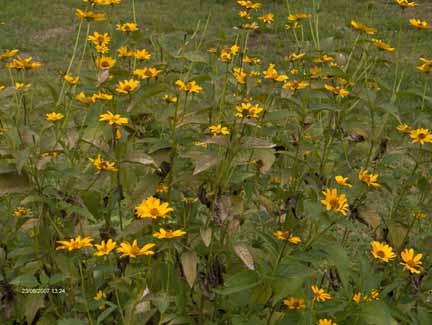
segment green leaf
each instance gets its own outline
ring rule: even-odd
[[[72,318],[65,318],[58,321],[57,325],[87,325],[87,323],[80,319]]]
[[[105,310],[98,316],[97,320],[97,324],[98,324],[102,323],[105,318],[106,318],[117,309],[117,306],[115,305],[111,305],[111,307]]]
[[[207,57],[205,56],[200,52],[196,51],[191,51],[193,52],[188,52],[184,53],[183,58],[191,62],[198,63],[207,63],[208,61]]]
[[[365,303],[360,305],[360,314],[361,318],[366,324],[375,325],[392,325],[395,320],[391,316],[391,311],[385,303],[381,301],[373,301],[375,302]]]
[[[213,289],[213,291],[221,295],[228,295],[240,292],[245,290],[250,289],[258,285],[260,282],[258,275],[252,271],[243,271],[232,276],[226,281],[223,289]]]
[[[16,286],[18,286],[26,288],[33,288],[39,285],[39,283],[35,276],[24,274],[25,275],[21,275],[12,280],[10,283]]]
[[[40,309],[45,306],[44,305],[44,298],[45,298],[43,294],[29,294],[25,299],[25,317],[28,323],[28,324],[32,324],[34,318],[39,309]]]

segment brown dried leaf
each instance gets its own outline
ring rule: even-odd
[[[233,247],[236,254],[243,262],[246,266],[248,268],[251,270],[255,270],[255,268],[253,258],[251,253],[246,245],[242,243],[237,243],[239,244],[235,244],[234,247]]]
[[[183,270],[183,272],[190,287],[192,288],[196,279],[197,275],[197,270],[198,258],[195,252],[193,251],[185,251],[181,256],[181,262]]]

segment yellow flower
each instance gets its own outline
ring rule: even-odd
[[[6,64],[6,67],[11,69],[22,70],[26,70],[37,69],[41,67],[43,65],[39,62],[33,61],[32,57],[22,58],[19,55],[17,58],[13,59],[11,63]]]
[[[244,102],[236,106],[236,110],[237,112],[235,115],[236,117],[241,118],[258,118],[259,112],[260,114],[263,110],[264,109],[257,104],[253,105],[249,102]]]
[[[315,67],[311,67],[309,71],[312,76],[314,76],[318,74],[322,71],[322,68],[317,66],[313,66]]]
[[[297,13],[299,14],[291,14],[288,16],[288,20],[291,21],[296,21],[303,20],[311,18],[311,14],[301,13]]]
[[[90,237],[86,237],[81,239],[81,236],[77,236],[76,238],[72,238],[68,241],[57,241],[58,245],[59,244],[56,250],[61,250],[66,249],[69,251],[76,250],[80,249],[84,247],[92,247],[91,241],[92,243],[93,239]]]
[[[288,78],[288,76],[283,74],[279,74],[277,70],[275,68],[275,64],[270,63],[268,67],[264,72],[264,78],[267,79],[271,79],[275,81],[282,82],[286,81]]]
[[[139,60],[141,61],[145,61],[150,60],[151,56],[152,56],[150,52],[149,53],[146,49],[142,49],[140,50],[136,50],[134,53],[134,57]]]
[[[99,121],[106,121],[110,124],[108,125],[118,125],[120,126],[128,123],[128,118],[122,117],[118,114],[113,114],[112,112],[108,111],[106,112],[108,113],[102,114],[99,117]]]
[[[295,310],[305,309],[306,307],[305,300],[301,298],[290,297],[284,300],[283,301],[284,305],[285,305],[291,310]]]
[[[153,255],[156,253],[150,249],[157,245],[153,243],[149,243],[140,248],[137,243],[137,240],[133,240],[132,246],[129,242],[125,241],[120,244],[121,247],[117,248],[117,252],[122,254],[121,257],[126,257],[128,256],[132,258],[136,258],[137,256],[146,255]]]
[[[97,301],[106,299],[106,293],[101,290],[99,290],[96,294],[94,298],[93,299]]]
[[[156,190],[155,188],[156,193],[167,193],[169,188],[167,185],[163,184],[159,184],[156,188]]]
[[[93,34],[88,36],[87,40],[91,42],[96,46],[108,46],[112,40],[108,33],[100,34],[102,33],[94,32]]]
[[[126,46],[123,46],[117,49],[117,55],[122,58],[131,57],[135,56],[136,52],[128,49]]]
[[[251,9],[256,10],[260,8],[261,8],[262,4],[258,2],[255,3],[249,0],[237,0],[237,3],[241,6],[247,9]]]
[[[292,21],[287,24],[285,24],[285,29],[288,30],[293,30],[301,28],[302,25],[297,21]]]
[[[132,73],[142,79],[154,78],[158,76],[162,71],[163,70],[159,70],[156,68],[148,68],[146,67],[142,69],[137,69]]]
[[[403,9],[410,7],[414,7],[417,6],[416,2],[414,2],[407,0],[395,0],[396,3]]]
[[[101,56],[96,59],[96,64],[98,68],[104,70],[112,68],[115,65],[116,61],[114,58],[107,56]]]
[[[324,302],[331,299],[332,298],[330,294],[328,293],[323,289],[318,287],[319,286],[312,285],[311,288],[314,296],[313,300],[319,302]]]
[[[299,81],[295,80],[291,82],[288,82],[284,83],[283,88],[285,89],[289,89],[295,91],[306,88],[307,87],[311,84],[305,81]]]
[[[358,176],[359,180],[365,183],[369,186],[376,188],[380,187],[380,184],[377,183],[378,175],[379,174],[369,174],[368,170],[364,170],[362,167],[361,169]]]
[[[116,29],[123,32],[127,32],[126,33],[138,31],[138,25],[135,23],[126,23],[122,24],[118,24],[116,25]]]
[[[347,201],[347,198],[345,194],[342,194],[338,195],[337,193],[337,189],[329,189],[327,188],[326,190],[322,192],[325,196],[325,197],[321,202],[326,208],[327,211],[331,211],[342,214],[342,215],[346,216],[349,208]]]
[[[335,95],[342,97],[342,98],[347,96],[349,95],[349,91],[341,87],[337,86],[336,87],[326,84],[325,83],[324,87],[326,90],[334,94]]]
[[[24,92],[28,90],[31,86],[31,84],[27,84],[23,83],[15,82],[15,87],[13,87],[17,90]]]
[[[153,233],[153,237],[157,238],[158,239],[170,239],[183,236],[187,233],[185,231],[181,230],[169,231],[171,230],[165,230],[162,228],[160,228],[159,232],[157,232]]]
[[[272,24],[274,20],[274,14],[272,13],[268,13],[268,14],[261,16],[257,19],[261,20],[264,23],[268,24]]]
[[[432,71],[432,64],[428,64],[424,63],[425,64],[422,64],[418,66],[417,67],[418,70],[425,73],[428,73]]]
[[[111,239],[110,239],[107,241],[104,240],[99,243],[101,244],[96,244],[93,246],[95,246],[97,250],[98,251],[93,254],[96,256],[102,256],[109,255],[110,252],[113,251],[117,244],[116,243],[116,242]]]
[[[177,80],[175,83],[178,87],[179,89],[188,93],[199,93],[201,92],[203,88],[196,83],[196,81],[185,82],[181,80]]]
[[[354,294],[352,299],[357,303],[360,303],[361,302],[361,298],[362,294],[359,292],[358,292]]]
[[[248,63],[252,65],[257,65],[261,64],[261,59],[256,57],[250,57],[246,55],[245,55],[242,61],[245,63]]]
[[[292,53],[287,56],[289,57],[286,57],[287,60],[292,61],[296,61],[301,59],[305,57],[306,53],[302,52],[298,53]]]
[[[0,60],[4,60],[12,57],[19,53],[19,51],[18,49],[15,49],[11,50],[5,50],[4,52],[0,53]]]
[[[96,100],[104,100],[108,101],[113,99],[113,96],[112,95],[100,92],[93,94],[92,97],[93,98]]]
[[[336,325],[338,324],[329,319],[321,319],[318,321],[318,325]]]
[[[71,76],[73,75],[65,74],[67,75],[64,75],[63,79],[68,83],[72,85],[75,85],[79,82],[80,78],[79,76],[75,77]]]
[[[239,68],[237,67],[233,69],[233,75],[236,80],[239,84],[245,84],[246,82],[247,73],[245,72],[243,68]]]
[[[274,234],[276,238],[282,241],[287,241],[293,244],[298,244],[301,242],[301,238],[293,235],[289,232],[288,231],[282,232],[284,231],[276,230]]]
[[[361,23],[354,20],[351,21],[351,26],[357,30],[363,31],[364,32],[369,35],[372,35],[376,33],[377,31],[377,29],[370,27],[368,27]]]
[[[51,113],[47,113],[46,115],[46,119],[49,121],[54,121],[52,122],[60,120],[64,118],[64,115],[60,113],[52,112]]]
[[[54,158],[58,157],[59,153],[58,151],[49,151],[41,153],[41,157],[44,158],[50,157]]]
[[[240,48],[236,43],[229,48],[226,48],[221,51],[219,58],[220,61],[225,62],[229,62],[234,55],[238,54]]]
[[[102,21],[106,19],[106,15],[103,13],[96,13],[92,11],[85,11],[78,9],[76,9],[75,16],[82,20],[93,21]]]
[[[123,94],[129,94],[133,91],[139,87],[140,83],[139,81],[134,79],[129,79],[131,80],[127,80],[119,81],[116,86],[116,91]]]
[[[394,52],[395,50],[396,49],[392,47],[387,43],[386,43],[381,40],[373,38],[372,40],[371,40],[374,45],[380,49],[389,52]]]
[[[339,176],[335,176],[335,180],[339,185],[346,186],[351,188],[353,186],[347,182],[349,181],[348,177],[345,177],[338,175]]]
[[[176,103],[178,99],[176,96],[171,96],[167,94],[166,94],[162,96],[162,100],[163,99],[168,103]]]
[[[153,197],[149,197],[141,202],[138,206],[135,207],[135,212],[138,218],[150,218],[155,219],[159,217],[166,218],[170,212],[174,211],[174,209],[170,207],[168,202],[161,202],[160,199]]]
[[[0,91],[4,91],[2,90],[6,89],[6,86],[2,85],[0,85]]]
[[[94,96],[86,96],[84,92],[81,92],[75,96],[75,99],[80,102],[86,105],[91,105],[89,104],[95,103],[96,99],[95,100]]]
[[[404,123],[405,124],[400,124],[396,129],[400,132],[408,134],[411,133],[412,129],[411,127]]]
[[[419,128],[419,129],[412,130],[409,134],[412,140],[412,143],[419,143],[422,145],[426,143],[431,143],[432,141],[432,135],[428,129],[423,128]]]
[[[410,248],[410,249],[406,248],[401,253],[401,257],[403,261],[403,262],[399,263],[404,266],[406,270],[413,274],[420,274],[421,272],[422,266],[422,262],[421,260],[423,256],[423,254],[415,254],[414,249]]]
[[[417,212],[419,213],[416,213],[415,217],[420,220],[423,219],[425,219],[427,216],[427,214],[422,212]]]
[[[397,256],[393,253],[393,248],[388,245],[384,243],[381,243],[377,241],[372,241],[371,243],[372,249],[371,254],[372,254],[374,258],[381,260],[385,262],[389,262]]]
[[[210,132],[215,136],[220,134],[225,135],[229,135],[230,133],[228,128],[226,127],[224,127],[220,124],[216,125],[214,125],[209,127]]]
[[[429,29],[430,27],[430,26],[427,21],[424,21],[420,19],[418,19],[412,18],[414,19],[410,19],[409,22],[410,24],[418,29]]]
[[[330,62],[334,60],[334,58],[326,54],[325,53],[322,57],[318,57],[313,59],[313,62],[318,63],[326,63]]]
[[[98,155],[95,159],[89,158],[89,161],[99,170],[104,170],[113,172],[117,172],[118,170],[119,169],[115,166],[115,162],[104,161],[101,157],[101,156],[99,153]]]
[[[21,207],[17,208],[14,212],[14,216],[16,217],[20,217],[27,214],[30,210],[28,208],[24,207]]]

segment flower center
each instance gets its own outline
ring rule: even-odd
[[[379,257],[384,258],[385,257],[385,253],[382,251],[378,251],[377,254]]]
[[[157,208],[153,208],[150,210],[150,214],[153,216],[155,216],[159,215],[159,210]]]

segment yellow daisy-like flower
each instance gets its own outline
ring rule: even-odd
[[[52,112],[51,113],[47,113],[46,115],[46,119],[49,121],[53,121],[54,122],[60,120],[64,118],[64,115],[60,113]]]
[[[220,124],[216,125],[214,125],[209,127],[209,129],[213,136],[220,135],[229,135],[230,133],[229,129],[227,127],[223,126]]]
[[[140,81],[134,79],[131,79],[127,80],[119,81],[116,86],[116,91],[123,94],[129,94],[139,87],[140,83]]]
[[[14,216],[16,217],[20,217],[29,213],[30,210],[28,208],[24,207],[21,207],[17,208],[14,212]]]
[[[80,77],[78,76],[74,77],[71,75],[67,74],[65,75],[64,75],[63,79],[68,83],[71,85],[75,85],[79,83]]]
[[[349,95],[349,91],[339,86],[337,86],[335,87],[328,84],[325,84],[324,87],[326,90],[334,94],[334,95],[342,97],[342,98],[347,96]]]
[[[136,52],[129,49],[125,46],[123,46],[117,49],[117,55],[121,58],[126,58],[135,56]]]
[[[352,20],[351,23],[351,25],[354,29],[365,32],[366,34],[371,35],[375,34],[377,31],[377,29],[370,27],[367,26],[361,23],[354,20]]]
[[[259,10],[257,9],[261,8],[262,4],[258,2],[254,3],[253,1],[247,0],[237,0],[237,3],[241,6],[247,9]]]
[[[91,105],[89,104],[95,103],[96,99],[95,100],[94,96],[86,96],[84,92],[81,92],[75,96],[75,99],[80,102],[86,105]]]
[[[93,158],[89,158],[89,160],[98,170],[105,171],[117,172],[119,170],[118,169],[115,164],[115,162],[112,162],[106,161],[102,159],[100,154],[98,154],[96,158],[92,159]]]
[[[417,67],[418,70],[424,73],[428,73],[432,71],[432,64],[428,64],[424,63],[425,64],[422,64],[418,66]]]
[[[135,23],[125,23],[121,24],[117,24],[116,27],[117,30],[128,33],[138,31],[138,25]]]
[[[302,13],[299,13],[295,14],[291,14],[288,16],[288,20],[292,22],[302,20],[309,19],[311,18],[311,14]]]
[[[305,57],[306,53],[302,52],[298,53],[292,53],[290,54],[285,58],[289,61],[296,61],[301,59]]]
[[[139,60],[142,61],[147,61],[151,59],[152,54],[145,49],[140,49],[142,50],[136,50],[134,53],[134,57]]]
[[[339,185],[346,186],[351,188],[352,186],[349,182],[348,184],[349,178],[347,177],[345,177],[338,175],[339,176],[335,176],[335,180]]]
[[[176,96],[171,96],[167,94],[166,94],[162,96],[162,99],[166,101],[168,104],[171,103],[177,103],[178,99]]]
[[[106,297],[106,293],[101,290],[97,291],[97,292],[94,298],[93,299],[97,301],[106,299],[107,295]]]
[[[69,251],[76,250],[80,249],[84,247],[90,247],[94,246],[90,243],[94,240],[90,237],[81,238],[81,236],[77,236],[76,238],[71,238],[70,240],[66,241],[57,241],[58,245],[59,244],[56,248],[56,250],[65,250],[67,249]]]
[[[368,170],[364,170],[362,167],[361,169],[358,176],[359,180],[365,183],[369,186],[376,188],[380,187],[380,184],[377,182],[378,176],[379,178],[378,174],[369,174]]]
[[[417,5],[417,3],[412,1],[406,0],[395,0],[395,1],[402,9],[416,7]]]
[[[199,93],[204,89],[196,83],[196,81],[185,82],[181,80],[177,80],[175,84],[177,85],[179,89],[188,93],[195,93],[197,94]]]
[[[354,293],[352,299],[353,301],[357,303],[357,304],[361,302],[362,295],[361,292],[356,292],[358,293]]]
[[[96,64],[99,69],[106,70],[111,68],[115,65],[116,61],[114,58],[107,56],[101,56],[96,59]]]
[[[378,259],[383,261],[387,263],[396,257],[395,253],[393,251],[392,247],[384,243],[381,243],[377,241],[372,241],[371,243],[372,249],[371,253],[375,259]]]
[[[412,143],[419,143],[422,145],[426,143],[431,143],[432,141],[432,135],[428,129],[423,128],[419,128],[419,129],[412,130],[409,134],[412,140]]]
[[[426,21],[420,20],[422,19],[416,19],[414,18],[409,20],[410,25],[411,25],[417,28],[418,29],[430,29],[430,26],[428,22]]]
[[[167,193],[169,188],[167,185],[163,184],[159,184],[156,188],[156,190],[155,188],[156,193]]]
[[[401,124],[396,128],[399,132],[408,134],[411,133],[412,129],[410,126],[404,123],[402,124]]]
[[[257,104],[253,105],[252,103],[248,102],[244,102],[235,106],[237,113],[234,115],[239,118],[258,118],[259,114],[264,110],[262,107]]]
[[[415,214],[415,217],[419,220],[425,219],[427,216],[427,214],[422,212],[419,212]]]
[[[96,256],[102,256],[109,255],[110,252],[114,250],[117,244],[116,243],[116,242],[111,239],[110,239],[107,241],[104,240],[99,243],[101,244],[96,244],[93,246],[95,246],[97,250],[98,251],[93,254]]]
[[[92,11],[85,11],[78,9],[77,8],[75,13],[76,17],[82,20],[93,21],[102,21],[106,19],[106,15],[103,13],[96,13]]]
[[[332,298],[330,294],[328,293],[323,289],[318,287],[319,286],[312,285],[311,287],[313,294],[314,295],[313,300],[319,302],[324,302],[331,299]]]
[[[112,40],[108,33],[104,33],[102,34],[98,32],[94,32],[93,34],[88,36],[87,40],[91,42],[96,46],[108,46]]]
[[[370,293],[371,294],[366,294],[363,299],[365,301],[370,302],[375,300],[379,300],[379,298],[380,292],[376,289],[372,289]]]
[[[31,83],[27,84],[23,83],[15,82],[15,86],[14,88],[19,91],[24,92],[25,92],[31,87]]]
[[[41,67],[43,65],[39,62],[33,61],[33,57],[21,58],[19,55],[17,58],[13,59],[11,63],[6,64],[6,67],[11,69],[20,70],[28,70],[37,69]]]
[[[266,79],[271,79],[278,82],[283,82],[287,80],[288,78],[288,76],[284,74],[279,74],[275,67],[275,64],[271,63],[270,63],[268,67],[265,71],[263,71],[265,80]]]
[[[19,50],[18,49],[14,49],[12,50],[5,50],[4,52],[0,53],[0,60],[4,60],[12,57],[18,54],[19,52]]]
[[[282,88],[291,90],[295,91],[303,89],[307,87],[309,87],[310,83],[305,81],[301,81],[293,80],[295,81],[283,83],[285,84],[283,86]]]
[[[318,325],[336,325],[338,324],[329,319],[321,319],[318,321]]]
[[[293,235],[289,232],[288,231],[282,232],[284,231],[277,230],[274,234],[276,238],[277,238],[282,241],[287,241],[293,244],[298,244],[301,242],[301,238]]]
[[[109,125],[118,125],[120,126],[128,123],[128,118],[123,117],[122,118],[120,114],[113,114],[112,112],[108,111],[106,112],[108,113],[102,114],[99,117],[99,121],[105,121],[109,123]]]
[[[158,77],[157,76],[163,71],[156,68],[146,68],[148,67],[141,69],[137,69],[132,73],[142,79],[146,79]]]
[[[375,46],[384,51],[389,52],[394,52],[395,50],[395,48],[391,47],[389,44],[384,42],[384,41],[377,39],[373,38],[371,41]]]
[[[284,305],[285,305],[291,310],[295,310],[306,309],[306,307],[305,300],[302,298],[289,297],[289,298],[283,300]]]
[[[137,243],[137,240],[134,240],[132,244],[128,243],[130,242],[125,241],[121,243],[119,248],[117,248],[117,252],[122,254],[121,257],[126,257],[128,256],[132,258],[136,258],[137,256],[146,255],[153,255],[156,253],[150,249],[156,246],[157,245],[153,243],[149,243],[140,248]]]
[[[258,17],[258,19],[262,21],[264,23],[268,24],[272,24],[274,21],[274,14],[272,13],[268,13],[268,14]]]
[[[237,68],[233,68],[233,75],[236,80],[239,84],[246,84],[246,82],[247,74],[243,68],[235,67]]]
[[[157,238],[158,239],[170,239],[184,236],[186,233],[185,231],[181,230],[169,231],[171,230],[166,230],[160,227],[159,232],[157,232],[153,233],[153,237]]]
[[[326,208],[327,211],[331,211],[342,214],[342,215],[346,216],[349,208],[347,201],[347,198],[345,194],[342,194],[338,195],[337,190],[338,189],[329,189],[327,188],[326,190],[322,192],[325,196],[325,197],[321,202]]]
[[[113,99],[113,95],[108,94],[100,92],[93,94],[92,97],[93,98],[96,100],[103,100],[108,101]]]
[[[135,213],[138,218],[150,218],[155,219],[159,217],[166,218],[170,212],[174,211],[174,209],[170,207],[168,202],[161,202],[160,199],[153,197],[149,197],[141,202],[138,206],[135,207]]]
[[[415,254],[415,253],[414,249],[410,248],[411,249],[405,248],[401,253],[401,257],[403,261],[403,262],[399,263],[404,266],[406,270],[413,274],[420,274],[422,269],[422,262],[421,260],[423,256],[423,254]]]

